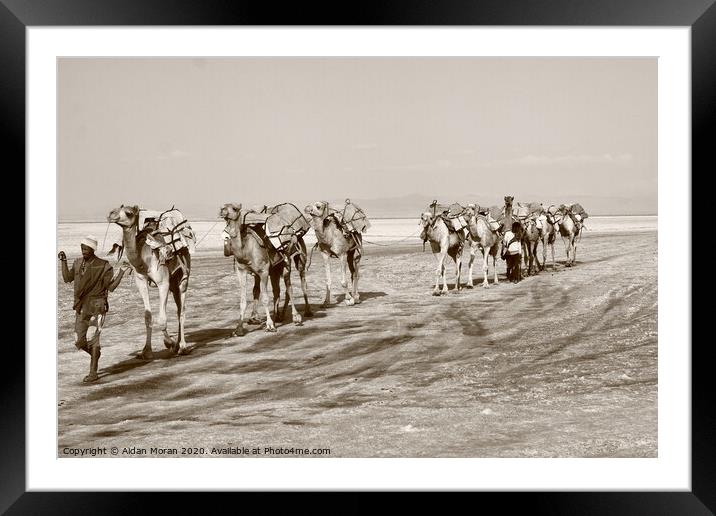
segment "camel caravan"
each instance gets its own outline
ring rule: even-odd
[[[514,196],[504,196],[504,206],[481,207],[477,204],[462,205],[458,203],[447,205],[438,204],[437,200],[433,201],[421,215],[420,221],[421,231],[420,237],[424,245],[429,241],[433,254],[437,256],[436,280],[433,295],[443,295],[449,292],[445,271],[447,256],[453,260],[455,267],[454,292],[461,289],[461,264],[465,245],[469,247],[470,257],[468,268],[467,288],[473,288],[473,264],[478,248],[482,254],[483,287],[489,288],[488,273],[488,257],[492,257],[494,283],[498,284],[497,265],[497,255],[499,250],[502,258],[506,258],[507,251],[504,237],[507,233],[520,243],[518,248],[528,276],[545,269],[547,258],[547,246],[551,250],[552,270],[555,271],[554,244],[557,233],[561,235],[565,245],[567,256],[566,267],[575,265],[577,241],[584,227],[584,220],[589,216],[579,203],[552,205],[545,209],[543,205],[535,202],[514,204]],[[537,253],[538,243],[542,243],[542,262],[540,263]],[[519,280],[524,277],[517,261]],[[508,264],[508,278],[512,275]]]
[[[330,258],[337,258],[341,264],[341,284],[345,289],[345,306],[352,306],[361,302],[358,287],[360,260],[363,253],[363,235],[371,226],[364,210],[347,198],[343,207],[336,208],[321,200],[305,207],[303,212],[292,203],[245,208],[239,203],[226,203],[219,210],[219,217],[227,223],[223,233],[224,256],[231,257],[238,280],[240,295],[239,320],[232,336],[243,336],[246,332],[245,324],[264,324],[268,332],[276,332],[275,322],[283,321],[287,309],[290,304],[293,324],[301,326],[304,318],[312,316],[306,279],[310,257],[303,237],[312,227],[317,241],[315,247],[323,256],[326,281],[324,307],[331,305],[331,281]],[[159,327],[163,334],[165,346],[176,354],[188,353],[184,332],[186,298],[191,268],[191,256],[197,245],[196,237],[189,223],[180,211],[174,208],[161,212],[123,205],[110,211],[106,220],[122,227],[122,243],[116,242],[108,254],[114,255],[118,264],[125,255],[132,271],[145,308],[146,342],[138,357],[145,359],[153,358],[151,341],[154,322],[148,288],[157,287],[159,294]],[[175,301],[179,325],[176,340],[167,331],[167,303],[170,291]],[[294,264],[299,273],[304,302],[303,315],[295,308],[291,277]],[[247,318],[246,284],[251,276],[254,281],[252,291],[252,308]],[[279,311],[281,278],[286,290],[283,308]],[[259,299],[265,313],[265,321],[259,318],[257,312]],[[270,280],[273,304],[269,310],[268,287]],[[350,282],[346,279],[350,270]]]
[[[239,203],[226,203],[220,207],[218,215],[226,224],[223,234],[223,256],[230,257],[237,276],[240,296],[238,320],[233,336],[245,336],[247,325],[264,325],[267,332],[276,332],[275,322],[283,321],[290,304],[292,323],[301,326],[304,319],[312,316],[306,277],[313,253],[317,249],[323,258],[325,274],[325,296],[321,307],[331,306],[331,260],[339,260],[345,306],[360,304],[359,282],[364,233],[372,226],[365,212],[348,198],[343,205],[334,206],[324,201],[313,202],[301,210],[292,203],[246,207]],[[461,266],[465,246],[469,251],[467,288],[473,288],[473,267],[478,250],[482,256],[483,287],[489,287],[488,271],[492,256],[493,284],[498,284],[497,257],[508,258],[508,279],[523,278],[520,263],[523,259],[527,275],[536,274],[546,266],[548,245],[551,249],[552,270],[555,270],[554,243],[558,234],[563,238],[567,254],[567,268],[575,264],[577,243],[588,215],[579,204],[543,207],[541,203],[514,203],[513,196],[505,196],[503,206],[482,207],[477,204],[459,204],[443,205],[434,200],[420,216],[420,237],[424,246],[429,242],[437,263],[434,296],[447,294],[446,264],[448,256],[455,264],[455,292],[461,289]],[[157,287],[159,294],[158,323],[166,347],[179,354],[188,353],[184,330],[186,298],[191,270],[191,256],[197,245],[196,237],[189,223],[180,211],[174,207],[162,212],[123,205],[110,211],[106,220],[122,228],[122,241],[114,244],[109,254],[115,254],[118,264],[124,254],[134,274],[135,283],[143,301],[146,339],[140,358],[152,359],[152,332],[154,321],[149,293],[150,287]],[[167,330],[167,304],[170,292],[177,308],[178,329],[176,339]],[[302,315],[295,306],[291,275],[294,266],[299,274],[304,305]],[[317,243],[309,252],[304,239],[312,227]],[[252,309],[247,313],[246,288],[252,278]],[[281,279],[285,286],[284,304],[280,310]],[[266,319],[258,318],[259,301]],[[542,261],[537,252],[540,241],[542,245]],[[269,282],[272,301],[269,305]]]

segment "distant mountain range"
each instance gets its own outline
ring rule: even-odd
[[[465,204],[473,202],[484,206],[502,205],[504,196],[499,194],[481,194],[450,196],[429,196],[417,194],[378,199],[350,198],[353,202],[362,208],[370,218],[405,218],[418,217],[423,212],[435,198],[442,204],[450,204],[454,202]],[[656,215],[658,207],[657,200],[653,196],[613,197],[589,195],[577,195],[572,198],[561,199],[539,198],[535,196],[522,197],[516,192],[511,192],[517,202],[542,202],[545,207],[554,204],[579,202],[591,216],[610,215]],[[186,204],[178,207],[189,220],[209,220],[217,218],[217,207],[213,206]],[[72,213],[61,214],[60,221],[106,221],[106,213],[88,212],[75,208]],[[292,200],[300,209],[316,199]],[[346,198],[327,198],[328,202],[342,207]],[[152,205],[151,209],[162,209]]]

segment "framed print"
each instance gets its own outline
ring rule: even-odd
[[[533,509],[600,506],[610,511],[649,512],[649,506],[704,514],[714,507],[710,399],[699,349],[691,346],[690,247],[691,167],[701,167],[713,100],[710,62],[716,12],[708,2],[614,10],[586,5],[567,14],[557,3],[531,15],[520,7],[447,5],[397,13],[367,9],[347,26],[341,17],[208,8],[166,9],[162,2],[117,10],[71,2],[39,8],[5,2],[3,17],[6,109],[27,170],[26,369],[5,388],[9,410],[25,427],[8,425],[6,441],[26,435],[5,451],[3,508],[26,513],[58,499],[78,507],[92,496],[75,491],[433,490],[450,491],[550,491],[529,495]],[[98,507],[112,507],[122,494],[99,496]],[[55,230],[52,250],[34,237]]]

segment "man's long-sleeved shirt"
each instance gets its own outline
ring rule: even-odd
[[[69,276],[65,278],[66,283],[74,281],[74,300],[73,309],[79,310],[85,299],[96,297],[106,297],[108,288],[112,281],[113,277],[113,270],[109,262],[95,256],[86,261],[82,258],[77,258],[69,270]]]

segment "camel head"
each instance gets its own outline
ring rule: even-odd
[[[478,204],[474,203],[469,203],[466,207],[464,212],[468,219],[470,219],[474,218],[478,214],[480,207]]]
[[[514,197],[512,196],[505,196],[504,199],[505,205],[510,206],[513,204]]]
[[[421,214],[420,223],[421,231],[420,236],[421,240],[426,241],[427,239],[427,232],[434,222],[435,218],[431,213],[427,211]]]
[[[241,203],[237,204],[231,203],[227,203],[222,206],[219,211],[219,217],[224,219],[228,222],[229,221],[235,221],[239,218],[242,207]]]
[[[308,205],[304,209],[305,213],[312,217],[324,217],[327,209],[328,203],[323,201],[318,201]]]
[[[107,217],[107,221],[111,223],[115,223],[124,228],[128,228],[138,224],[139,212],[140,210],[138,206],[127,206],[121,205],[121,206],[110,211]]]

